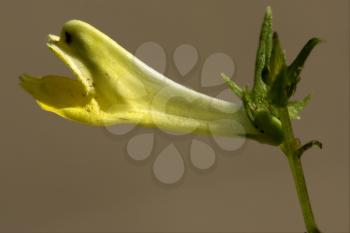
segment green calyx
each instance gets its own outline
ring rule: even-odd
[[[268,7],[265,14],[261,29],[259,43],[256,58],[254,84],[252,90],[245,88],[241,88],[228,77],[223,74],[221,75],[234,93],[242,99],[246,111],[252,123],[258,131],[266,136],[260,142],[276,145],[280,145],[283,141],[284,137],[279,110],[281,108],[287,107],[291,119],[300,119],[300,113],[311,99],[310,95],[301,100],[290,100],[295,92],[297,85],[300,80],[300,74],[307,58],[313,49],[321,40],[317,38],[313,38],[309,40],[291,64],[287,65],[284,52],[281,46],[278,35],[272,28],[272,15],[271,8]]]

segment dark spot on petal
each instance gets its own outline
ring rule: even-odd
[[[72,42],[72,35],[66,31],[64,35],[65,35],[65,41],[68,45],[69,44]]]

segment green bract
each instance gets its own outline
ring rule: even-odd
[[[314,38],[309,41],[289,67],[285,60],[285,56],[280,44],[277,33],[272,31],[272,16],[271,9],[268,7],[264,18],[260,34],[259,44],[256,57],[254,85],[251,90],[241,88],[226,76],[222,74],[224,79],[231,89],[237,96],[241,97],[249,118],[253,124],[261,133],[266,135],[265,139],[270,140],[265,143],[276,145],[281,144],[284,138],[284,134],[281,122],[281,117],[279,113],[280,108],[287,107],[291,119],[300,119],[299,114],[310,100],[310,96],[305,97],[303,100],[295,101],[290,100],[296,89],[297,83],[301,80],[299,76],[305,61],[311,51],[321,40]]]

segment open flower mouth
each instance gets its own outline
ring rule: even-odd
[[[76,57],[74,55],[71,50],[71,49],[60,37],[55,35],[49,34],[48,37],[47,47],[61,60],[69,67],[77,79],[83,86],[86,92],[85,94],[88,95],[93,93],[93,83],[92,78],[90,73],[84,64]]]
[[[67,77],[59,75],[48,75],[41,77],[37,77],[26,74],[20,75],[20,85],[35,98],[40,107],[48,111],[53,112],[65,118],[87,123],[102,124],[100,121],[102,113],[98,104],[94,98],[95,91],[92,79],[92,76],[88,68],[78,56],[74,52],[74,48],[69,47],[64,38],[49,34],[48,39],[47,46],[60,60],[70,68],[75,78]]]

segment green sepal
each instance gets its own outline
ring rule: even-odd
[[[289,115],[291,119],[300,119],[300,113],[310,101],[311,99],[311,95],[309,95],[307,96],[301,100],[295,101],[290,101],[288,104],[288,109]]]
[[[221,73],[221,76],[222,78],[229,87],[237,96],[242,97],[243,95],[243,91],[241,87],[240,87],[232,80],[226,75],[223,73]]]
[[[289,90],[288,86],[289,86],[287,75],[287,68],[283,67],[280,72],[276,77],[275,81],[273,83],[268,93],[269,101],[273,104],[279,107],[284,107],[287,105],[289,98]]]
[[[298,55],[288,68],[288,77],[292,86],[296,86],[296,85],[300,80],[300,74],[303,68],[305,62],[308,57],[317,44],[318,44],[322,41],[318,38],[311,38],[305,45],[299,53]],[[293,94],[295,90],[291,90],[293,91],[292,95]]]
[[[315,46],[322,41],[317,38],[312,38],[305,45],[291,65],[285,68],[283,67],[273,83],[269,93],[271,103],[272,103],[280,107],[285,107],[287,104],[290,97],[295,93],[297,85],[300,80],[300,74],[306,60]]]
[[[265,83],[266,84],[270,86],[275,80],[278,75],[281,71],[286,65],[284,52],[283,51],[281,47],[281,46],[277,32],[274,32],[273,35],[271,56],[269,62],[265,67],[262,74],[262,77]]]
[[[254,95],[258,95],[266,91],[266,87],[262,78],[262,76],[266,65],[267,63],[268,65],[271,54],[272,46],[272,37],[273,33],[272,28],[272,12],[270,7],[267,7],[261,28],[259,40],[259,43],[257,51],[255,67],[255,75],[254,84],[252,92]]]

